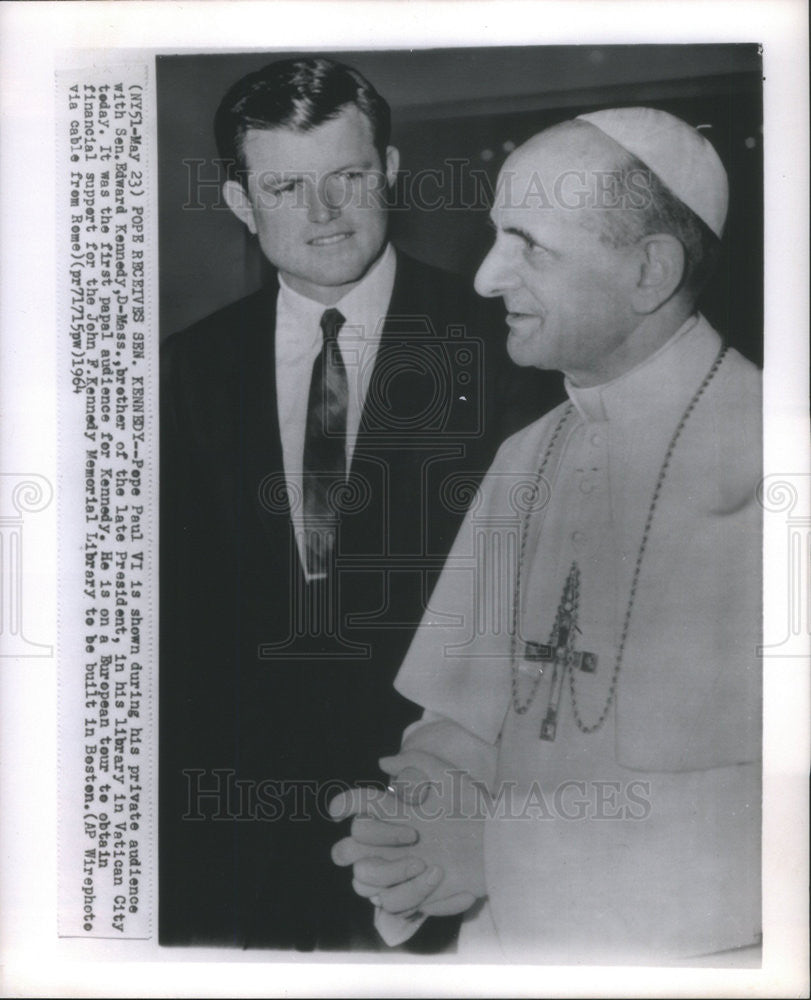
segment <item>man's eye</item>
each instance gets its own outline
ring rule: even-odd
[[[346,180],[352,181],[357,180],[363,177],[363,172],[359,170],[351,170],[349,171],[343,171],[339,176]]]
[[[532,257],[533,261],[547,260],[553,258],[548,248],[536,242],[529,237],[522,237],[523,247],[525,255]]]
[[[294,191],[298,182],[294,179],[287,181],[277,181],[268,178],[260,181],[260,188],[263,192],[272,197],[278,197],[284,194],[288,194]]]

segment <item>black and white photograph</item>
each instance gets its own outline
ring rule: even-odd
[[[762,206],[761,61],[758,46],[539,47],[330,54],[158,57],[162,330],[185,327],[164,341],[161,397],[160,942],[391,954],[391,948],[538,961],[756,960],[760,933],[760,534]]]
[[[297,996],[802,996],[808,985],[809,549],[808,364],[808,49],[800,0],[734,5],[726,0],[349,3],[276,1],[157,3],[0,5],[2,21],[2,471],[0,475],[1,937],[7,996]],[[48,15],[37,35],[27,7]]]

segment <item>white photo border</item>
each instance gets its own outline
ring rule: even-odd
[[[3,406],[0,451],[3,471],[42,475],[57,487],[56,329],[54,197],[54,69],[90,58],[132,62],[161,54],[211,51],[436,47],[473,45],[761,42],[764,61],[765,213],[765,475],[808,477],[808,77],[807,4],[799,0],[509,0],[505,2],[385,2],[330,0],[320,3],[258,0],[130,3],[131,2],[0,4],[0,65],[2,69],[0,339],[0,390]],[[807,662],[800,658],[770,658],[766,665],[764,829],[764,958],[761,970],[446,966],[439,958],[419,958],[404,964],[360,964],[349,956],[296,956],[214,949],[161,949],[156,942],[58,939],[56,929],[56,658],[3,658],[0,662],[0,850],[0,940],[6,996],[310,996],[547,995],[580,996],[802,996],[808,989],[808,842],[809,682]],[[31,592],[29,634],[58,649],[55,503],[42,510],[26,544],[26,588]],[[765,638],[780,633],[786,584],[769,558],[767,536]]]

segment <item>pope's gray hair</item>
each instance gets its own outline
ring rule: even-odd
[[[622,210],[598,209],[601,217],[600,241],[615,248],[632,246],[646,236],[665,233],[679,240],[685,252],[685,267],[680,288],[695,299],[700,294],[716,267],[720,253],[721,242],[712,230],[649,168],[635,156],[624,150],[615,167],[617,189],[622,192],[632,191],[636,195],[634,199],[625,198]]]

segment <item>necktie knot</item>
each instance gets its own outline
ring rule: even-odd
[[[339,310],[335,308],[329,308],[322,315],[320,323],[325,343],[334,342],[337,338],[340,331],[345,322],[345,318]]]
[[[346,428],[348,401],[348,379],[337,338],[345,319],[337,309],[331,308],[322,313],[321,324],[324,340],[322,348],[313,366],[309,397],[303,461],[303,492],[307,571],[312,576],[328,575],[336,541],[339,518],[337,496],[346,479]]]

